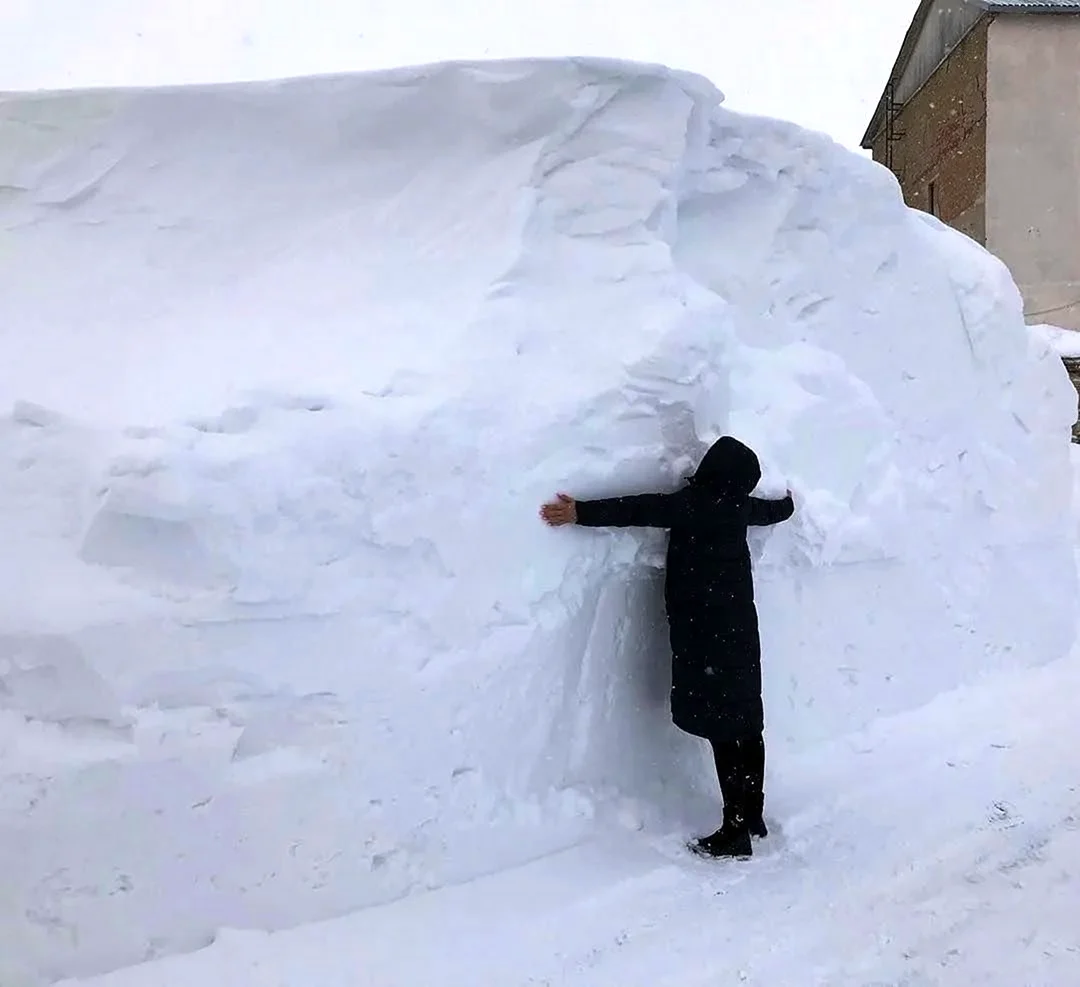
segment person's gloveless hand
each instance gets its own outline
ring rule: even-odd
[[[575,524],[577,519],[576,512],[576,505],[574,499],[567,495],[561,493],[557,495],[557,501],[543,505],[540,510],[540,518],[550,526],[555,527],[570,524]]]

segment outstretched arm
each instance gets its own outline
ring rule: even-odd
[[[577,524],[593,527],[638,527],[671,528],[676,522],[681,500],[672,494],[644,494],[614,498],[577,502]]]
[[[577,501],[564,494],[558,494],[558,502],[544,505],[541,509],[541,518],[550,525],[576,524],[593,527],[643,527],[670,528],[675,524],[683,508],[682,499],[676,494],[647,494],[587,501]]]
[[[763,526],[776,524],[787,520],[794,514],[794,503],[790,491],[784,498],[777,500],[766,500],[750,497],[750,510],[748,523],[753,526]]]

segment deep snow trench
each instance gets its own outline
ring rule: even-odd
[[[1002,265],[960,235],[907,208],[885,170],[793,125],[732,114],[705,80],[650,66],[586,60],[443,66],[256,85],[24,95],[0,99],[0,401],[6,402],[0,465],[0,952],[10,976],[49,981],[201,946],[222,926],[281,928],[490,872],[569,845],[598,826],[684,832],[713,819],[716,798],[701,749],[669,726],[657,535],[545,530],[535,507],[557,488],[585,496],[674,486],[714,436],[728,431],[756,446],[764,464],[763,495],[794,489],[797,518],[755,541],[771,758],[784,759],[995,670],[1043,664],[1067,652],[1074,631],[1068,444],[1076,397],[1055,353],[1023,325],[1019,293]]]

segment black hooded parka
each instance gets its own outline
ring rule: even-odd
[[[671,711],[675,725],[689,734],[713,740],[736,740],[763,732],[760,642],[750,554],[746,539],[748,526],[772,525],[789,519],[795,510],[790,495],[780,500],[763,500],[749,496],[762,475],[755,452],[727,435],[711,446],[687,486],[672,494],[651,494],[576,502],[577,524],[593,527],[652,527],[670,530],[666,564],[665,597],[672,655]]]

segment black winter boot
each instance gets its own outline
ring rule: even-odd
[[[752,857],[752,850],[746,805],[747,793],[746,780],[748,773],[745,764],[745,752],[740,741],[710,741],[724,804],[724,821],[722,827],[710,836],[693,841],[689,846],[692,851],[701,855],[716,857]]]
[[[726,857],[743,859],[752,857],[753,852],[750,833],[746,825],[726,824],[710,836],[701,838],[692,842],[689,847],[695,854],[716,858]]]

